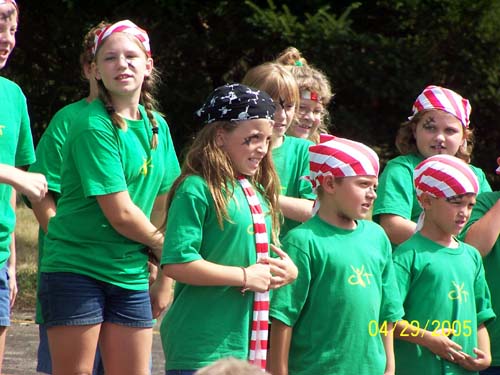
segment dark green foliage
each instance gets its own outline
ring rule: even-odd
[[[292,45],[298,48],[307,60],[330,77],[336,95],[330,107],[334,133],[366,142],[376,148],[384,161],[398,153],[393,145],[398,126],[409,114],[414,99],[427,84],[437,84],[452,88],[471,100],[473,109],[472,122],[477,138],[474,162],[492,176],[499,151],[500,128],[496,124],[499,110],[500,88],[500,23],[500,2],[488,0],[372,0],[355,2],[318,0],[300,1],[281,0],[231,1],[158,0],[147,2],[137,0],[121,1],[106,0],[22,2],[18,44],[9,64],[3,74],[19,82],[28,97],[36,141],[51,117],[60,107],[85,95],[85,84],[80,77],[78,63],[81,39],[88,27],[104,19],[110,21],[128,18],[148,30],[151,37],[155,64],[162,73],[163,83],[159,97],[163,112],[170,123],[178,151],[186,144],[197,127],[193,114],[213,88],[223,83],[240,80],[248,68],[274,58],[285,48]]]

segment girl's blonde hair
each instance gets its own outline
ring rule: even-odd
[[[233,186],[236,182],[236,172],[228,155],[216,142],[217,135],[219,131],[231,132],[238,126],[238,122],[216,121],[203,127],[199,132],[187,153],[181,170],[181,174],[174,182],[167,196],[167,218],[162,226],[164,230],[168,216],[168,211],[177,189],[186,178],[191,175],[197,175],[203,178],[207,184],[214,201],[218,223],[223,230],[223,220],[231,221],[227,209],[229,201],[232,197]],[[268,202],[272,223],[272,240],[277,243],[279,234],[280,222],[280,212],[278,208],[279,180],[273,164],[271,153],[269,151],[261,161],[257,173],[253,176],[248,178]]]
[[[158,105],[155,95],[160,79],[158,71],[153,67],[151,74],[144,78],[141,89],[140,102],[144,107],[148,118],[152,127],[151,149],[156,149],[158,142],[158,124],[154,114]],[[101,80],[98,80],[98,96],[104,104],[113,124],[120,129],[126,129],[126,122],[121,116],[117,114],[113,106],[111,95]],[[143,51],[146,57],[149,57],[146,50],[136,37],[126,33],[124,34],[138,44]],[[98,54],[101,48],[106,42],[107,37],[97,48],[93,61],[96,62]]]
[[[273,100],[280,99],[293,103],[297,108],[300,102],[299,89],[296,81],[291,72],[281,65],[276,63],[268,62],[250,69],[245,75],[242,81],[243,84],[266,92]]]
[[[332,92],[332,88],[326,74],[316,68],[312,67],[302,55],[298,49],[294,47],[289,47],[279,55],[275,62],[284,65],[292,73],[298,85],[300,92],[305,91],[310,91],[318,93],[321,103],[324,107],[324,111],[321,122],[317,129],[308,137],[315,143],[319,143],[319,135],[323,133],[329,133],[328,129],[330,121],[329,113],[326,108],[334,95]]]
[[[395,143],[397,148],[402,155],[405,155],[418,152],[416,141],[414,134],[416,127],[421,120],[424,114],[430,110],[423,110],[414,115],[411,120],[404,122],[401,124],[397,134]],[[468,163],[470,162],[474,144],[473,130],[469,128],[462,127],[464,134],[464,144],[460,146],[455,156],[463,160]]]
[[[286,66],[290,71],[297,82],[300,91],[305,91],[305,90],[317,92],[319,94],[321,103],[326,107],[333,96],[331,85],[325,73],[307,63],[307,59],[303,58],[299,50],[294,47],[289,47],[279,55],[275,62]]]

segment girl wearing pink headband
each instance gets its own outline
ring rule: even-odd
[[[417,201],[412,179],[413,169],[426,158],[441,154],[455,156],[469,163],[472,150],[472,132],[469,128],[471,108],[469,101],[450,89],[438,86],[432,85],[425,88],[414,102],[409,120],[401,125],[396,140],[396,145],[402,155],[389,161],[381,175],[378,191],[378,198],[375,204],[373,213],[374,219],[384,227],[393,245],[397,245],[408,239],[416,229],[416,224],[422,210]],[[469,165],[479,180],[480,192],[492,191],[483,171],[476,167]]]
[[[53,369],[56,374],[91,373],[97,344],[100,349],[106,374],[148,374],[152,340],[153,318],[157,317],[170,299],[171,280],[161,275],[153,287],[159,292],[158,298],[152,301],[149,294],[149,280],[148,259],[160,259],[165,235],[157,230],[165,216],[166,194],[180,170],[167,123],[153,108],[152,86],[155,78],[147,33],[129,21],[121,21],[97,31],[92,66],[98,86],[98,97],[82,110],[71,125],[63,150],[61,172],[61,196],[57,204],[57,214],[50,219],[41,266],[39,297],[43,318],[48,332]]]
[[[333,95],[330,83],[328,79],[324,73],[308,64],[305,58],[303,58],[299,50],[294,47],[288,47],[276,60],[276,62],[285,65],[296,79],[300,92],[300,103],[296,114],[296,118],[288,130],[288,134],[297,137],[312,140],[315,144],[320,142],[319,136],[323,133],[328,133],[328,114],[327,107]]]

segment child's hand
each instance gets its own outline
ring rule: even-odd
[[[45,196],[48,190],[47,183],[45,176],[41,174],[28,172],[23,171],[16,168],[15,172],[18,176],[16,181],[17,183],[13,185],[16,190],[23,194],[27,196],[30,201],[37,202],[41,201]]]
[[[476,358],[473,357],[465,353],[461,352],[461,353],[465,358],[461,360],[455,362],[465,369],[471,371],[481,371],[489,367],[491,363],[491,357],[479,349],[474,347],[474,353],[476,354]]]
[[[271,280],[272,276],[269,264],[260,263],[256,263],[246,268],[246,277],[247,277],[245,290],[250,290],[256,292],[264,292],[269,290],[271,285]]]
[[[448,336],[453,335],[453,330],[445,329],[446,330],[441,330],[430,332],[426,335],[428,339],[425,346],[435,354],[438,355],[445,360],[456,363],[460,361],[465,359],[464,353],[460,351],[463,349],[460,345],[452,341]]]
[[[290,283],[296,279],[298,274],[298,270],[296,266],[288,255],[282,250],[275,246],[271,244],[271,249],[281,258],[270,258],[262,259],[259,263],[269,264],[272,275],[270,289],[276,289],[281,287]]]
[[[162,273],[160,273],[154,282],[150,286],[149,292],[151,301],[152,314],[154,319],[158,318],[163,311],[168,307],[172,301],[173,294],[172,291],[172,284],[173,282],[171,278],[167,277]]]

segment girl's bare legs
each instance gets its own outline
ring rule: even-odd
[[[47,330],[53,370],[53,375],[92,375],[94,361],[101,325],[97,324],[95,325],[73,326],[61,326],[51,327]]]
[[[131,327],[110,323],[103,323],[102,326],[99,344],[106,375],[121,375],[125,374],[146,375],[150,375],[150,360],[152,345],[152,328],[143,328]]]

